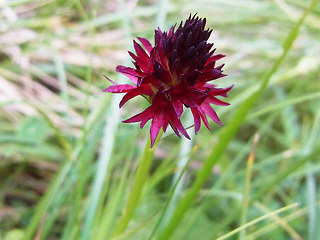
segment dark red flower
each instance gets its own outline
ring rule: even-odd
[[[223,88],[218,88],[214,85],[207,82],[226,76],[222,72],[222,65],[216,67],[216,61],[224,57],[222,54],[214,54],[215,49],[211,50],[213,44],[207,42],[212,30],[205,29],[206,19],[202,19],[195,15],[191,17],[191,14],[183,25],[182,21],[178,27],[174,26],[167,32],[162,32],[159,28],[155,32],[155,46],[153,47],[149,41],[143,38],[138,38],[142,46],[135,41],[133,42],[136,55],[129,51],[129,54],[133,59],[134,68],[119,66],[115,70],[125,75],[132,81],[134,85],[122,84],[118,84],[108,79],[113,85],[105,89],[104,92],[121,93],[126,93],[120,103],[120,108],[129,100],[136,96],[141,95],[149,101],[151,105],[142,112],[124,121],[125,123],[140,122],[141,129],[152,118],[150,132],[152,147],[161,127],[165,133],[169,124],[175,133],[180,137],[180,133],[189,139],[191,139],[181,123],[180,118],[184,108],[190,108],[194,118],[195,134],[200,130],[201,119],[209,130],[209,125],[207,115],[217,123],[222,125],[216,113],[210,104],[225,106],[229,104],[216,97],[227,97],[227,92],[233,87]]]

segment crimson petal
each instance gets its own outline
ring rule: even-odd
[[[197,80],[198,83],[205,82],[216,79],[221,77],[222,71],[220,70],[215,69],[205,72],[201,73]]]
[[[118,67],[117,65],[116,71],[120,73],[121,73],[126,76],[135,84],[137,84],[138,77],[139,75],[136,71],[136,70],[132,68],[119,65]]]
[[[125,84],[121,85],[116,85],[110,86],[103,90],[104,92],[119,93],[125,93],[130,91],[131,90],[136,88],[136,86]]]
[[[148,95],[151,91],[152,93],[152,91],[148,85],[146,86],[142,86],[138,88],[133,89],[126,94],[122,99],[120,102],[119,106],[120,108],[129,100],[135,97],[136,96],[141,95],[145,95],[143,94]]]
[[[157,114],[152,120],[151,126],[150,128],[151,146],[152,148],[153,146],[155,141],[159,133],[161,127],[163,126],[164,130],[168,124],[169,123],[164,122],[164,116],[161,114]]]
[[[200,128],[201,124],[200,116],[198,111],[197,108],[191,107],[191,109],[194,119],[194,124],[195,134],[197,134]]]
[[[201,107],[203,111],[204,112],[213,120],[220,125],[224,125],[220,122],[220,120],[213,108],[211,107],[209,103],[204,102],[201,106]]]
[[[153,48],[150,42],[146,39],[141,37],[137,37],[137,38],[143,45],[148,52],[150,54]]]

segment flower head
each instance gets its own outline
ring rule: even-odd
[[[140,122],[141,129],[150,120],[152,120],[150,129],[151,143],[152,147],[161,127],[165,133],[169,124],[178,137],[181,134],[190,139],[188,134],[182,124],[180,118],[184,108],[190,108],[194,118],[195,134],[199,131],[202,121],[209,130],[208,116],[217,123],[222,125],[216,113],[210,104],[225,106],[229,104],[216,97],[227,97],[227,92],[233,87],[223,88],[218,88],[214,85],[207,82],[226,76],[222,72],[223,65],[216,66],[216,61],[224,57],[222,54],[215,54],[215,49],[212,49],[213,44],[207,42],[213,30],[205,29],[206,19],[202,19],[195,15],[190,15],[183,25],[182,21],[178,27],[174,26],[167,32],[162,32],[159,27],[155,32],[155,43],[153,47],[149,41],[143,38],[138,38],[141,44],[133,41],[134,47],[136,54],[129,51],[129,54],[133,59],[134,68],[119,66],[115,70],[125,75],[132,81],[134,85],[124,84],[118,84],[108,79],[113,85],[105,89],[104,92],[121,93],[126,93],[120,103],[120,108],[129,100],[139,95],[141,95],[150,102],[150,106],[140,113],[124,121],[125,123]]]

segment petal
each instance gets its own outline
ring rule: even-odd
[[[173,100],[172,103],[174,109],[179,120],[181,116],[183,111],[183,103],[182,105],[181,101],[177,100]]]
[[[201,106],[201,107],[206,114],[213,120],[220,125],[224,125],[220,122],[220,120],[214,109],[211,107],[209,103],[204,102]]]
[[[206,88],[202,88],[204,89],[202,90],[199,88],[192,87],[188,87],[183,79],[181,79],[178,84],[177,86],[169,88],[170,89],[165,90],[165,94],[166,92],[173,100],[174,101],[180,101],[187,107],[195,107],[202,104],[202,103],[205,99],[207,96]]]
[[[161,85],[158,89],[158,91],[154,97],[152,103],[156,107],[158,111],[163,111],[165,109],[170,108],[171,104],[171,103],[167,98],[163,92],[163,86]]]
[[[181,122],[177,117],[172,117],[174,118],[171,118],[170,124],[172,128],[175,132],[177,135],[177,136],[181,137],[180,136],[175,129],[178,129],[184,136],[190,140],[191,139],[187,132],[183,126]]]
[[[156,58],[161,64],[165,69],[166,70],[168,70],[167,65],[166,67],[167,59],[164,53],[162,43],[161,45],[161,41],[158,46],[157,44],[155,47],[156,50],[155,55]]]
[[[134,47],[134,48],[136,52],[138,58],[145,63],[147,63],[149,57],[141,46],[134,40],[133,39]]]
[[[144,75],[146,76],[142,77],[140,81],[138,81],[138,86],[141,86],[145,84],[151,84],[156,87],[159,87],[161,84],[156,78],[151,75]]]
[[[163,114],[157,114],[152,120],[151,126],[150,129],[151,146],[151,148],[152,148],[157,137],[159,133],[161,126],[165,125],[164,120]]]
[[[196,69],[195,70],[188,74],[187,73],[185,77],[185,81],[187,85],[188,86],[194,86],[198,77],[201,72]]]
[[[103,75],[108,81],[115,85],[117,85],[117,83],[113,81],[105,75]]]
[[[226,106],[230,105],[230,104],[223,101],[215,97],[211,97],[207,98],[207,100],[208,102],[213,104],[222,106]]]
[[[136,88],[136,86],[125,84],[121,85],[119,84],[115,84],[117,85],[110,86],[102,91],[104,91],[104,92],[121,93],[125,93],[130,91],[131,90]]]
[[[143,70],[146,68],[146,63],[133,53],[134,52],[128,51],[129,55],[132,57],[139,67]]]
[[[198,113],[199,113],[202,120],[207,128],[210,130],[210,128],[206,115],[202,109],[201,105],[200,107],[196,108],[198,109]]]
[[[143,128],[146,123],[156,115],[156,112],[154,111],[153,106],[148,107],[145,111],[146,111],[146,113],[144,119],[142,120],[140,124],[140,128]]]
[[[142,112],[138,114],[137,114],[130,118],[124,121],[121,122],[126,123],[142,122],[140,124],[140,128],[143,128],[146,123],[155,116],[154,112],[152,110],[151,106],[150,106]]]
[[[162,82],[167,83],[171,83],[172,81],[172,77],[171,77],[169,72],[165,70],[157,60],[155,60],[154,63],[153,67],[154,71],[153,76]]]
[[[150,42],[146,39],[141,37],[137,37],[138,39],[143,45],[150,55],[150,53],[153,47],[152,46]]]
[[[200,90],[192,90],[186,89],[182,94],[176,95],[173,97],[178,100],[179,100],[187,107],[193,107],[200,106],[207,96],[207,93],[199,91]]]
[[[142,112],[135,115],[126,120],[122,121],[124,123],[131,123],[143,121],[146,117],[147,115],[148,117],[148,108],[146,109]]]
[[[148,66],[148,61],[149,57],[145,52],[140,45],[136,43],[135,46],[135,50],[137,51],[137,55],[134,54],[130,51],[128,51],[129,55],[133,58],[138,66],[145,72],[147,72]]]
[[[199,113],[197,108],[192,107],[191,109],[194,119],[194,126],[195,134],[197,134],[199,130],[201,125],[201,121]]]
[[[182,124],[177,115],[176,111],[175,111],[173,106],[170,104],[167,108],[166,110],[168,115],[169,115],[170,120],[170,124],[172,128],[176,134],[176,135],[180,137],[180,133],[179,135],[178,130],[187,138],[190,139],[190,138],[188,134]]]
[[[180,138],[181,138],[181,136],[178,130],[175,126],[175,125],[170,122],[170,125],[175,134]]]
[[[126,94],[122,99],[120,102],[119,106],[120,108],[129,100],[139,95],[147,95],[153,92],[152,91],[150,87],[151,86],[145,85],[134,89],[133,89]]]
[[[220,65],[215,69],[221,70],[225,64],[220,64],[222,65]]]
[[[204,87],[206,87],[208,90],[208,94],[211,96],[216,96],[221,95],[219,96],[227,97],[227,92],[231,90],[232,89],[234,85],[232,85],[226,88],[216,88],[215,85],[209,84],[205,84]]]
[[[212,70],[204,72],[201,73],[197,80],[198,84],[199,83],[205,82],[216,79],[221,77],[222,73],[222,71],[217,69],[212,69]]]
[[[217,61],[223,58],[224,57],[226,56],[222,54],[218,54],[216,55],[215,55],[209,58],[207,62],[216,61]]]
[[[204,101],[207,96],[207,93],[201,91],[197,89],[188,89],[185,93],[185,97],[189,99],[194,103],[197,105],[201,105],[203,101]]]
[[[136,70],[132,68],[119,65],[119,66],[116,67],[116,71],[120,73],[121,73],[126,76],[135,84],[137,84],[138,77],[139,75],[136,71]]]

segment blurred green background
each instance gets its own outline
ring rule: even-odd
[[[148,105],[143,98],[133,100],[122,109],[118,110],[119,97],[102,92],[110,84],[104,79],[103,74],[118,82],[130,82],[115,72],[115,66],[122,64],[132,66],[126,50],[132,49],[132,40],[138,36],[147,38],[153,43],[153,32],[159,25],[163,31],[194,13],[207,18],[207,27],[215,29],[209,41],[217,48],[216,52],[228,55],[219,62],[225,63],[224,71],[228,76],[216,82],[218,86],[235,85],[229,95],[230,107],[215,108],[224,124],[228,124],[237,108],[256,90],[282,52],[284,41],[311,1],[286,0],[170,0],[164,1],[148,0],[68,0],[2,0],[0,4],[0,234],[0,240],[49,239],[108,239],[123,208],[149,131],[148,125],[141,131],[138,124],[125,124],[120,122]],[[249,221],[294,203],[299,205],[276,216],[269,217],[250,226],[242,236],[236,234],[228,239],[320,239],[319,182],[319,154],[320,96],[320,3],[311,12],[298,32],[298,36],[277,72],[273,74],[268,86],[249,114],[218,163],[212,170],[212,174],[183,219],[172,239],[216,239],[245,223],[239,217],[246,215]],[[176,197],[183,196],[194,180],[197,172],[218,141],[222,127],[212,122],[210,132],[203,125],[197,136],[193,136],[191,141],[178,138],[169,131],[164,135],[156,152],[151,171],[143,196],[126,233],[121,239],[148,239],[155,227],[171,188],[178,175],[180,165],[189,155],[194,146],[198,146],[180,183]],[[252,170],[245,170],[255,134],[260,137],[257,143]],[[263,195],[244,208],[243,199],[253,196],[268,185]],[[190,117],[185,113],[183,121],[185,126],[191,126]],[[247,174],[251,174],[250,185],[245,185]],[[285,171],[300,162],[292,171]]]

